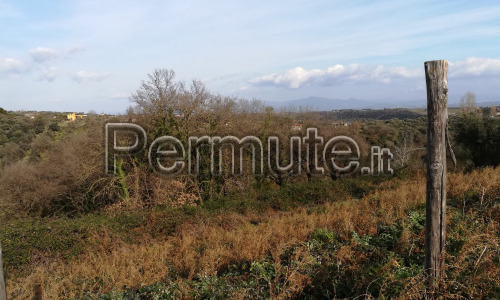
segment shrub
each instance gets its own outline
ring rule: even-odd
[[[10,212],[31,213],[46,215],[63,212],[86,212],[121,199],[116,195],[117,191],[114,187],[115,178],[104,175],[103,159],[104,151],[102,143],[103,137],[101,124],[95,124],[85,131],[76,132],[68,135],[55,142],[51,142],[46,135],[41,135],[34,141],[31,156],[36,159],[32,161],[27,160],[19,161],[5,167],[1,175],[0,188],[4,191],[0,199],[0,205],[6,208],[11,208]],[[43,153],[44,159],[38,159]]]

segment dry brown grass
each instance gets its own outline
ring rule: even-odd
[[[177,230],[176,234],[163,241],[151,241],[135,245],[130,245],[120,241],[111,239],[106,232],[96,233],[92,238],[93,242],[87,253],[82,255],[76,260],[69,263],[63,263],[58,260],[40,266],[28,277],[15,279],[8,281],[8,291],[11,299],[27,299],[32,297],[33,286],[42,284],[44,299],[51,299],[82,296],[84,291],[107,292],[113,288],[145,286],[165,279],[174,270],[184,278],[192,278],[197,274],[213,275],[224,266],[236,261],[261,259],[269,253],[277,260],[283,249],[304,241],[318,228],[324,228],[335,231],[343,238],[349,238],[353,231],[362,234],[376,234],[378,224],[390,224],[407,216],[409,210],[425,204],[425,177],[419,176],[410,181],[392,180],[380,186],[378,190],[362,199],[328,203],[324,205],[327,214],[309,213],[303,208],[290,212],[270,212],[261,215],[228,213],[207,219],[185,223]],[[449,174],[449,195],[460,195],[470,189],[482,187],[489,190],[500,189],[500,169],[489,168],[472,174]],[[343,246],[336,255],[347,265],[359,255],[349,246]],[[471,252],[478,254],[483,250],[473,246],[479,242],[472,238],[467,243],[458,261],[465,261]],[[289,278],[296,286],[297,291],[307,283],[307,279],[297,273],[291,273]],[[489,246],[491,251],[485,251],[481,259],[491,262],[491,257],[499,241],[483,241]],[[491,231],[477,236],[476,239],[488,239],[498,231],[498,223],[491,223]],[[478,262],[476,267],[486,268]]]
[[[448,198],[453,197],[462,200],[466,198],[465,200],[482,201],[482,205],[491,205],[495,198],[500,196],[500,190],[499,186],[500,180],[500,173],[497,169],[489,167],[481,170],[475,170],[469,173],[457,173],[451,174],[448,186]],[[475,195],[476,197],[472,199],[468,199],[471,195]],[[485,195],[489,195],[489,197],[482,197]]]

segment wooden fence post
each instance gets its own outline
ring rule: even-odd
[[[435,291],[443,276],[446,224],[446,131],[448,115],[447,112],[448,86],[447,82],[448,60],[438,60],[424,62],[427,91],[427,114],[428,120],[427,153],[426,218],[425,239],[425,273],[427,276],[429,289]]]
[[[2,249],[1,244],[1,240],[0,243],[0,300],[7,300],[6,290],[4,274],[3,268]]]

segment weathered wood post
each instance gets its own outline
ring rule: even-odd
[[[438,286],[439,281],[443,279],[446,223],[446,139],[448,86],[447,82],[448,60],[438,60],[424,62],[425,69],[427,92],[427,111],[428,121],[427,154],[426,219],[425,238],[425,271],[430,289],[435,290]]]
[[[6,290],[4,274],[3,268],[2,249],[1,244],[1,240],[0,243],[0,300],[7,300]]]

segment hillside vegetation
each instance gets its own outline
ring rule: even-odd
[[[91,115],[75,121],[64,121],[65,114],[43,112],[26,114],[0,111],[0,232],[9,299],[135,299],[308,299],[369,298],[420,299],[427,296],[423,275],[426,178],[425,172],[426,119],[359,120],[343,126],[314,112],[279,113],[257,101],[248,101],[211,94],[199,81],[188,85],[174,81],[173,71],[156,69],[132,96],[133,104],[125,116],[114,117]],[[492,117],[489,112],[471,109],[450,119],[450,136],[458,162],[456,168],[449,162],[446,255],[446,277],[438,294],[446,298],[491,299],[499,294],[500,269],[499,232],[500,208],[500,118]],[[186,145],[190,136],[256,136],[266,145],[268,136],[279,136],[279,164],[285,165],[293,153],[295,162],[301,161],[302,174],[277,174],[265,167],[263,176],[254,176],[249,165],[250,155],[244,155],[243,175],[230,175],[228,152],[223,152],[223,173],[217,177],[209,171],[209,160],[202,160],[199,174],[167,177],[154,173],[149,166],[147,152],[119,159],[113,177],[104,173],[105,123],[134,122],[145,129],[149,143],[160,136],[173,136]],[[324,140],[341,135],[349,136],[360,146],[360,166],[370,166],[370,146],[388,147],[393,154],[394,175],[364,176],[333,173],[317,176],[308,171],[307,159],[312,157],[304,148],[290,152],[289,138],[293,136],[305,137],[307,128],[317,128]],[[207,148],[200,147],[202,158],[210,157]]]

